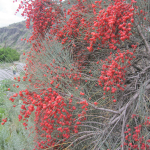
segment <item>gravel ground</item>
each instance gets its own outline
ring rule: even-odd
[[[12,66],[9,67],[4,69],[0,69],[0,81],[6,79],[13,79],[14,77],[12,70]],[[19,73],[24,71],[23,67],[26,65],[24,63],[16,62],[15,62],[17,67],[18,73],[17,71],[16,77],[20,75],[21,74]]]

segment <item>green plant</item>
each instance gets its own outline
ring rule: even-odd
[[[2,120],[3,115],[4,117],[5,112],[5,108],[1,108],[2,104],[0,107],[0,123]]]
[[[22,89],[24,85],[20,84],[17,81],[13,80],[2,80],[0,84],[0,124],[0,150],[22,150],[23,148],[26,150],[30,150],[34,148],[34,146],[33,141],[34,141],[33,137],[34,133],[30,135],[31,130],[33,131],[34,127],[33,123],[34,122],[29,120],[30,127],[31,126],[33,126],[33,130],[32,128],[30,131],[26,131],[23,125],[19,123],[24,123],[22,121],[20,122],[18,119],[19,112],[21,111],[20,105],[22,104],[21,100],[17,99],[13,104],[8,98],[9,98],[8,95],[12,95],[16,92],[20,90],[19,88],[21,88]],[[1,125],[6,118],[7,122],[6,121],[5,125]],[[13,84],[17,84],[15,85],[19,87],[18,88],[14,88]],[[10,91],[6,90],[10,87]]]
[[[0,91],[5,92],[3,91],[8,91],[8,87],[9,89],[12,83],[12,81],[8,79],[7,79],[5,80],[0,81]]]
[[[4,48],[0,49],[0,61],[10,62],[17,61],[19,60],[20,54],[15,50],[8,47],[6,48]]]

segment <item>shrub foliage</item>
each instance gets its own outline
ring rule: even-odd
[[[1,48],[0,51],[0,61],[10,62],[17,61],[19,60],[20,54],[15,50],[8,47],[6,48]]]
[[[26,72],[22,79],[19,77],[14,79],[20,83],[24,82],[25,88],[14,94],[8,99],[14,103],[19,99],[22,101],[21,110],[18,116],[20,122],[24,125],[26,130],[30,131],[30,123],[34,122],[34,131],[31,132],[34,136],[34,143],[35,149],[47,149],[51,150],[60,149],[72,149],[76,150],[80,149],[101,150],[111,149],[114,150],[137,149],[150,150],[149,119],[150,115],[149,110],[150,69],[149,65],[150,61],[150,44],[149,46],[150,35],[148,31],[149,23],[149,0],[142,1],[138,0],[101,0],[97,1],[81,0],[60,1],[40,0],[30,1],[22,0],[17,11],[22,8],[24,9],[22,15],[27,17],[26,25],[28,29],[32,20],[33,24],[33,35],[26,41],[32,43],[32,49],[27,55],[25,71]],[[7,120],[4,120],[3,126]]]

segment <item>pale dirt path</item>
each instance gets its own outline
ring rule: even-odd
[[[12,70],[12,68],[11,67],[13,66],[10,67],[6,69],[0,69],[0,81],[6,79],[13,79],[14,77]],[[26,65],[24,63],[16,62],[17,69],[18,71],[16,75],[16,77],[19,76],[20,72],[23,72],[24,71],[23,67]]]

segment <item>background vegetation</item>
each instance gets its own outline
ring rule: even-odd
[[[7,47],[5,48],[1,48],[0,51],[0,61],[2,62],[6,61],[4,62],[9,62],[18,61],[20,56],[20,55],[16,50],[9,48],[11,47]]]

